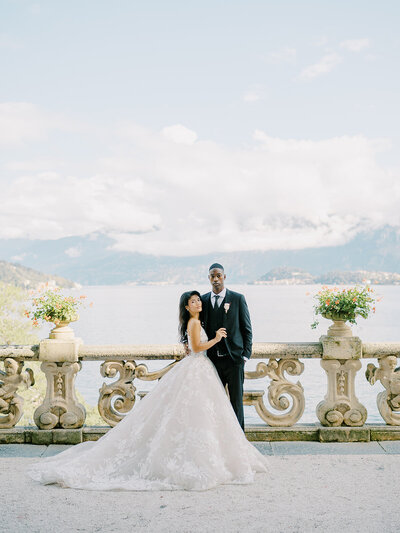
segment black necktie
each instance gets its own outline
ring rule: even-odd
[[[214,295],[214,309],[218,309],[219,305],[218,307],[218,303],[219,295]]]

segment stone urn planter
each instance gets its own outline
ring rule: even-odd
[[[74,333],[72,329],[69,325],[70,323],[79,320],[78,314],[73,320],[67,320],[58,322],[55,326],[50,332],[49,337],[50,339],[67,340],[74,338]]]
[[[328,328],[327,336],[332,337],[352,337],[353,335],[352,331],[349,325],[346,324],[346,320],[353,319],[356,317],[353,315],[343,314],[326,313],[322,315],[324,318],[332,320],[333,324]]]

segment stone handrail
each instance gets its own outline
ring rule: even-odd
[[[182,345],[174,344],[136,345],[138,344],[89,345],[81,344],[78,349],[79,360],[95,360],[113,357],[117,359],[132,358],[158,360],[171,360],[184,353]],[[298,342],[278,343],[267,342],[263,343],[253,343],[252,359],[264,359],[273,357],[305,359],[314,358],[322,358],[323,352],[322,342]],[[400,342],[368,342],[362,344],[361,358],[379,358],[392,355],[397,356],[400,352]],[[0,361],[10,357],[26,360],[39,360],[39,345],[0,345]]]
[[[68,428],[78,428],[83,426],[86,414],[83,406],[78,402],[75,392],[75,379],[84,361],[102,361],[100,368],[101,376],[116,380],[101,387],[98,405],[99,412],[106,423],[112,426],[116,425],[137,401],[136,380],[149,381],[158,380],[184,356],[183,346],[176,344],[154,345],[86,345],[69,330],[68,334],[57,338],[45,339],[38,345],[14,345],[0,346],[0,361],[4,361],[4,372],[0,370],[0,429],[14,427],[22,415],[23,400],[16,392],[21,385],[31,386],[35,383],[31,369],[23,370],[24,362],[41,361],[41,370],[45,373],[47,382],[46,396],[42,404],[35,410],[34,419],[39,429]],[[320,342],[306,343],[254,343],[252,358],[259,360],[255,370],[245,372],[246,379],[270,379],[267,395],[263,386],[258,390],[244,391],[244,404],[254,406],[261,419],[269,425],[279,427],[290,426],[299,421],[304,411],[305,401],[303,388],[300,382],[294,383],[285,376],[300,376],[305,368],[301,359],[320,359],[322,368],[326,371],[328,383],[327,392],[317,407],[317,417],[323,426],[363,426],[367,417],[367,411],[357,398],[355,392],[355,376],[361,367],[361,358],[377,359],[379,366],[368,364],[366,376],[371,385],[380,380],[385,389],[377,398],[379,411],[387,424],[400,425],[400,372],[396,369],[397,356],[400,352],[400,343],[362,343],[359,338],[350,336],[341,337],[328,335],[321,337]],[[150,372],[143,360],[174,360],[160,370]],[[267,408],[265,398],[273,409]]]

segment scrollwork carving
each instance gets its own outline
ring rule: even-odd
[[[396,368],[397,360],[397,356],[389,356],[379,359],[379,368],[371,363],[367,365],[366,378],[372,386],[379,380],[386,390],[379,393],[377,397],[377,404],[380,414],[387,424],[392,425],[400,425],[400,368]]]
[[[139,379],[145,381],[151,381],[158,380],[170,370],[176,363],[176,361],[159,370],[153,372],[149,372],[147,366],[142,363],[137,365],[135,361],[117,361],[113,362],[104,362],[101,366],[101,374],[103,377],[112,378],[119,375],[118,379],[112,383],[108,384],[103,384],[100,390],[98,405],[99,412],[102,418],[112,427],[116,425],[133,407],[136,401],[136,388],[133,383],[133,379]]]
[[[259,416],[270,426],[289,426],[295,424],[301,417],[304,411],[305,401],[303,387],[299,382],[293,383],[286,379],[285,373],[293,376],[302,374],[305,365],[296,359],[285,359],[279,360],[271,359],[268,364],[262,362],[258,363],[255,371],[246,372],[246,379],[257,379],[265,377],[269,377],[272,381],[268,388],[268,399],[271,406],[278,411],[289,411],[283,414],[274,414],[268,410],[263,401],[264,391],[245,391],[244,396],[244,405],[254,405]],[[135,405],[137,393],[133,382],[136,378],[145,381],[153,381],[161,378],[177,364],[177,360],[157,371],[149,372],[147,365],[142,363],[137,365],[135,361],[114,361],[101,364],[101,376],[109,378],[119,376],[117,380],[109,384],[104,383],[101,388],[98,406],[99,412],[103,419],[111,426],[115,426]]]
[[[135,371],[135,378],[145,381],[152,381],[160,379],[163,376],[174,366],[176,365],[177,361],[174,361],[162,369],[156,371],[150,372],[148,370],[147,365],[143,364],[137,365]]]
[[[275,359],[270,359],[268,363],[262,362],[258,363],[255,371],[249,371],[244,374],[247,379],[256,379],[265,377],[269,377],[272,381],[268,388],[268,401],[273,408],[279,411],[289,411],[281,415],[275,414],[268,410],[263,401],[264,391],[245,391],[244,396],[244,405],[254,405],[259,416],[269,425],[275,427],[291,426],[297,422],[301,417],[304,411],[305,404],[304,391],[300,382],[292,383],[286,379],[285,373],[293,376],[302,374],[304,368],[304,364],[296,359],[282,359],[278,361]]]
[[[4,371],[0,371],[0,429],[12,428],[18,423],[23,413],[23,398],[16,393],[21,384],[28,388],[35,383],[33,371],[29,368],[23,371],[24,362],[15,360],[7,357],[4,361]]]
[[[115,426],[134,405],[136,400],[136,389],[132,382],[135,376],[136,363],[133,361],[131,362],[117,361],[115,362],[103,362],[100,368],[101,375],[108,378],[112,378],[119,375],[118,381],[108,384],[104,383],[99,391],[100,393],[98,404],[98,409],[101,416],[111,427]]]

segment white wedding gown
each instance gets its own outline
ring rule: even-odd
[[[29,468],[28,473],[31,478],[44,484],[57,483],[65,487],[89,490],[206,490],[221,484],[247,484],[253,481],[255,472],[266,472],[267,460],[244,436],[215,368],[204,352],[195,354],[191,353],[164,375],[156,387],[137,403],[121,422],[96,442],[86,442],[76,445],[57,455],[40,461]],[[201,340],[206,342],[207,336],[202,329]]]

